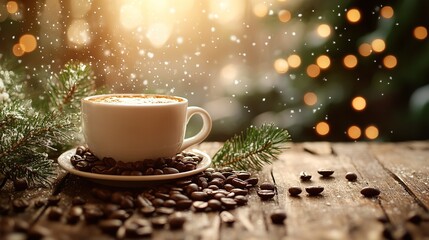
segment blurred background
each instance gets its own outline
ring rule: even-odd
[[[97,86],[113,92],[160,93],[187,97],[192,105],[202,106],[210,112],[215,122],[209,140],[224,140],[252,125],[272,123],[289,131],[294,141],[395,141],[429,139],[429,0],[377,0],[369,1],[353,0],[331,1],[289,0],[209,0],[205,1],[191,0],[48,0],[42,1],[0,0],[0,61],[11,61],[25,72],[26,81],[36,89],[39,82],[47,81],[70,60],[80,61],[91,65],[97,79]],[[198,128],[198,120],[193,120],[193,128]]]

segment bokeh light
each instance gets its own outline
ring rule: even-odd
[[[348,68],[352,68],[356,67],[356,66],[358,62],[358,61],[355,55],[350,54],[350,55],[345,56],[343,60],[343,64]]]
[[[330,130],[330,126],[329,125],[327,122],[322,121],[322,122],[317,123],[315,129],[317,134],[322,135],[320,136],[324,136],[328,134],[329,134]]]
[[[366,43],[361,43],[363,44],[359,45],[358,52],[359,50],[359,54],[365,57],[369,56],[372,52],[372,46],[370,44]]]
[[[379,135],[379,131],[377,127],[373,125],[369,126],[365,129],[365,135],[367,138],[372,140],[377,138]]]
[[[301,64],[301,60],[300,56],[296,54],[294,54],[290,55],[287,59],[287,61],[289,65],[289,67],[294,68],[298,68]]]
[[[84,20],[78,19],[79,20],[74,20],[70,25],[67,32],[67,35],[69,42],[75,44],[76,47],[89,44],[90,40],[91,40],[91,36],[88,22]]]
[[[388,55],[384,57],[383,61],[383,65],[387,68],[391,69],[395,67],[396,67],[397,63],[397,58],[393,55]]]
[[[278,17],[280,21],[284,23],[289,22],[291,18],[291,14],[290,11],[286,10],[280,10],[278,13]]]
[[[351,104],[354,110],[355,109],[357,111],[361,111],[365,109],[366,107],[366,102],[365,98],[361,97],[362,96],[358,96],[354,98],[353,99]]]
[[[307,67],[306,71],[308,76],[312,77],[313,78],[317,77],[318,75],[319,77],[320,71],[320,67],[318,65],[314,64],[311,64]]]
[[[427,38],[428,34],[427,28],[423,26],[419,26],[415,28],[413,32],[414,37],[419,40],[423,40]]]
[[[362,132],[360,128],[357,126],[353,125],[349,127],[347,131],[347,135],[350,136],[348,137],[354,140],[359,138],[361,136]]]
[[[360,11],[357,9],[353,8],[348,11],[347,12],[346,16],[348,21],[352,23],[355,23],[360,21],[361,17]]]
[[[325,38],[329,37],[331,33],[331,27],[327,24],[322,24],[317,27],[317,32],[320,37]]]
[[[277,73],[282,74],[287,72],[289,68],[288,62],[286,60],[282,58],[279,58],[275,60],[274,65],[274,69],[275,69]]]
[[[18,12],[18,5],[16,1],[8,1],[6,5],[7,12],[10,14],[14,14]]]
[[[24,34],[24,35],[20,37],[19,43],[25,52],[29,53],[35,50],[37,46],[37,41],[35,37],[33,35],[29,34]]]
[[[319,56],[316,60],[317,65],[322,69],[326,69],[330,66],[331,62],[329,57],[326,55],[323,55]]]
[[[385,46],[385,41],[382,39],[374,39],[371,43],[371,44],[373,51],[377,52],[381,52],[385,50],[386,44]]]
[[[308,92],[304,94],[304,103],[309,106],[312,106],[316,104],[318,100],[317,95],[313,92]]]
[[[265,3],[261,2],[256,4],[255,4],[253,8],[253,12],[255,15],[256,16],[261,18],[266,16],[268,12],[268,8]]]
[[[18,44],[14,44],[14,46],[12,48],[12,52],[16,57],[20,57],[20,56],[24,55],[25,52],[23,46],[21,44],[17,43]]]
[[[392,7],[390,6],[385,6],[383,7],[382,7],[380,11],[380,15],[384,18],[388,19],[393,17],[394,13],[394,11]]]

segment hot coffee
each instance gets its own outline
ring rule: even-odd
[[[183,99],[171,96],[151,95],[116,95],[112,96],[101,96],[88,99],[93,102],[106,103],[112,104],[135,105],[143,105],[158,104],[162,104],[175,103],[184,101]]]

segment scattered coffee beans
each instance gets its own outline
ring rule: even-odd
[[[302,191],[301,187],[293,186],[295,187],[291,187],[288,189],[288,193],[289,192],[291,196],[295,196],[299,195]]]
[[[299,178],[303,181],[309,181],[311,179],[312,175],[307,173],[304,171],[302,171],[299,176],[301,177]]]
[[[377,197],[381,192],[378,188],[372,187],[365,187],[360,191],[362,195],[368,198],[375,197]]]
[[[283,224],[287,216],[285,211],[281,209],[277,209],[273,211],[270,216],[271,220],[274,224]]]
[[[353,172],[347,172],[345,176],[345,177],[347,180],[352,182],[357,180],[357,174]]]
[[[83,146],[79,146],[74,154],[70,159],[71,164],[78,170],[93,173],[113,175],[126,175],[135,176],[150,175],[173,174],[194,170],[203,158],[195,154],[186,152],[179,153],[171,158],[149,159],[143,161],[133,162],[127,162],[117,161],[111,158],[99,159],[90,152],[91,151]],[[225,180],[225,176],[219,173]],[[245,178],[243,174],[242,178]]]
[[[267,182],[265,182],[259,185],[260,189],[265,190],[270,190],[274,191],[275,189],[275,185],[271,183]]]
[[[305,189],[308,194],[312,196],[318,195],[324,191],[324,187],[320,186],[308,186],[310,187],[306,187]]]
[[[28,184],[26,179],[18,178],[20,179],[15,179],[13,182],[14,189],[17,191],[22,191],[28,188]]]
[[[330,177],[334,172],[334,170],[324,169],[319,169],[317,172],[323,177]]]
[[[26,200],[22,198],[17,198],[12,201],[12,203],[14,210],[18,212],[23,211],[27,208],[28,208],[28,207],[30,203]]]
[[[272,190],[267,190],[261,189],[257,191],[258,196],[262,199],[260,200],[267,200],[271,199],[275,196],[275,192]]]
[[[235,217],[230,212],[226,211],[223,211],[220,213],[220,217],[221,221],[225,223],[230,225],[234,223],[235,221]]]
[[[168,217],[168,223],[170,227],[170,229],[178,229],[182,228],[184,224],[186,221],[186,219],[184,215],[180,213],[176,213],[171,215]]]

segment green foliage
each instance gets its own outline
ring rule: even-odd
[[[80,98],[91,93],[94,82],[89,67],[81,63],[77,64],[72,63],[66,65],[60,73],[49,80],[45,91],[50,97],[40,98],[46,102],[42,104],[33,104],[31,100],[26,98],[27,94],[24,90],[19,71],[7,70],[4,65],[0,65],[0,100],[1,104],[0,111],[0,174],[11,180],[22,178],[26,179],[29,184],[35,185],[39,184],[48,185],[53,176],[53,165],[48,156],[59,146],[67,146],[73,144],[74,136],[77,132]]]
[[[266,164],[268,164],[277,159],[278,155],[286,148],[285,143],[291,140],[290,134],[286,130],[276,127],[272,124],[265,124],[260,127],[250,126],[245,132],[235,135],[230,139],[226,141],[220,150],[213,156],[213,163],[215,167],[220,167],[229,166],[239,170],[259,170]]]

